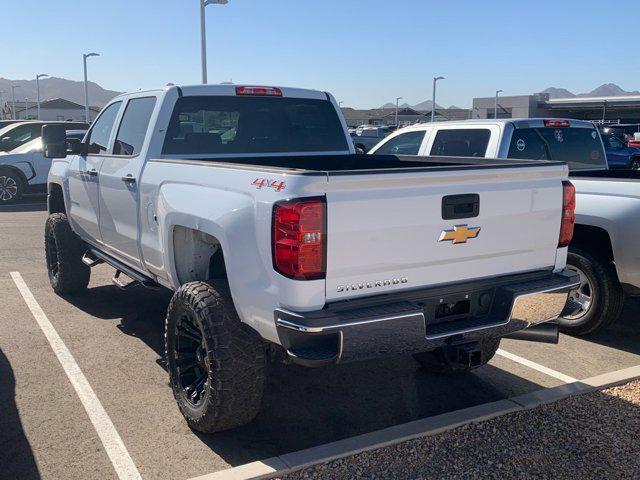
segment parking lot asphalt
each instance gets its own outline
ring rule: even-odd
[[[51,292],[44,263],[43,230],[46,213],[44,204],[33,201],[0,209],[0,332],[0,478],[118,478],[113,466],[85,409],[43,333],[9,274],[17,271],[81,369],[114,426],[143,478],[173,478],[182,480],[414,420],[562,384],[563,380],[498,354],[489,365],[471,373],[450,377],[425,374],[411,358],[396,358],[310,370],[294,366],[271,364],[266,396],[259,417],[246,427],[215,435],[200,435],[188,429],[177,408],[169,387],[163,359],[163,320],[170,293],[136,288],[122,292],[110,282],[112,272],[106,265],[94,268],[88,293],[64,300]],[[587,339],[562,336],[559,346],[506,340],[501,347],[504,351],[577,380],[640,364],[640,301],[628,300],[621,320],[608,331]]]

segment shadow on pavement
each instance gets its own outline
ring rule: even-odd
[[[4,354],[0,349],[0,478],[40,479],[40,474],[29,443],[25,435],[15,401],[15,378],[10,363]]]
[[[47,210],[46,197],[38,196],[28,197],[24,198],[18,202],[5,205],[0,205],[0,212],[30,212],[45,211]]]
[[[165,370],[164,355],[164,320],[167,308],[172,296],[172,292],[166,289],[152,290],[137,286],[127,290],[122,290],[112,285],[102,285],[88,290],[86,294],[65,298],[72,304],[81,310],[96,318],[110,320],[119,319],[120,323],[116,327],[127,335],[140,339],[154,351],[160,358],[158,362]]]
[[[587,341],[635,354],[640,356],[640,298],[636,297],[627,297],[625,303],[622,314],[616,322],[605,330],[596,334],[584,337],[578,337]]]
[[[515,394],[537,390],[541,385],[490,365],[472,373],[449,376],[439,376],[426,373],[408,356],[313,369],[278,363],[271,363],[268,384],[260,413],[252,423],[242,428],[213,435],[195,434],[217,455],[234,466],[377,430],[410,421],[508,397]],[[140,339],[162,359],[164,355],[163,335],[164,317],[172,293],[166,290],[152,291],[138,288],[122,291],[113,286],[99,286],[88,290],[87,294],[69,299],[76,307],[97,318],[121,320],[118,328],[124,333]]]

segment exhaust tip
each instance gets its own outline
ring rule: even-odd
[[[559,344],[559,326],[557,322],[552,321],[533,326],[507,335],[504,338],[527,341],[542,343],[555,344]]]

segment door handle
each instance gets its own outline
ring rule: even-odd
[[[95,169],[90,169],[92,170],[87,170],[85,173],[90,176],[94,176],[94,177],[98,175],[98,171]]]
[[[136,183],[136,178],[134,177],[130,174],[127,175],[122,177],[121,176],[121,180],[126,183],[130,183],[131,184]]]

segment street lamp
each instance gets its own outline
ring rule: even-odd
[[[503,92],[503,90],[497,90],[495,94],[494,114],[494,119],[497,119],[498,117],[498,98],[499,94]]]
[[[16,118],[16,105],[15,92],[15,88],[17,88],[20,86],[16,85],[11,85],[12,93],[12,119],[15,120]]]
[[[207,71],[206,48],[206,30],[205,11],[205,7],[212,4],[217,4],[224,5],[228,3],[228,0],[200,0],[201,31],[201,50],[202,72],[202,83],[207,85]]]
[[[40,120],[40,96],[39,79],[42,78],[50,76],[46,74],[38,74],[37,76],[36,74],[37,94],[37,119]]]
[[[431,122],[434,122],[435,120],[436,97],[436,85],[437,81],[444,79],[446,78],[444,77],[440,76],[438,77],[434,77],[433,82],[433,88],[432,103]]]
[[[398,116],[399,104],[399,100],[401,100],[404,98],[402,97],[397,97],[396,100],[395,120],[396,129],[397,127],[398,129]]]
[[[87,54],[83,54],[84,79],[85,106],[85,121],[90,124],[89,111],[88,85],[87,70],[87,58],[101,55],[97,53],[89,53]]]

